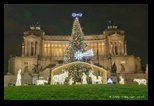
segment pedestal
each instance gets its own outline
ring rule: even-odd
[[[115,73],[111,73],[110,75],[113,81],[113,84],[117,84],[118,82],[117,78],[117,74]]]
[[[38,79],[38,74],[33,74],[32,77],[32,84],[35,84],[35,86]]]

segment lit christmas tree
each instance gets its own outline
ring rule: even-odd
[[[74,56],[76,52],[80,52],[81,53],[86,52],[86,49],[87,45],[88,44],[84,43],[84,34],[80,25],[79,20],[76,16],[74,23],[73,22],[73,27],[71,37],[69,43],[69,45],[65,53],[64,58],[64,64],[71,63],[71,62],[80,61],[84,62],[91,63],[91,56],[83,56],[83,57],[79,59]],[[69,71],[69,78],[72,77],[73,77],[74,81],[75,82],[79,82],[81,81],[82,73],[83,72],[85,72],[88,76],[88,72],[90,69],[90,67],[88,67],[81,65],[74,65],[76,66],[67,67],[69,68],[65,69]]]

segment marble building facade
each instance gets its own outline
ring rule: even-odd
[[[70,38],[71,35],[46,35],[44,31],[42,30],[41,30],[40,26],[35,27],[30,26],[30,30],[23,32],[24,36],[23,37],[24,41],[21,46],[22,47],[22,51],[21,56],[11,57],[10,58],[8,62],[8,72],[16,76],[19,69],[23,71],[20,73],[25,74],[23,73],[27,72],[32,75],[32,70],[34,67],[33,63],[34,64],[35,64],[39,63],[42,71],[40,72],[40,76],[45,77],[43,78],[48,79],[49,77],[50,68],[50,64],[52,64],[51,70],[61,65],[64,58],[65,50],[67,49]],[[130,74],[134,74],[139,72],[140,70],[141,72],[141,61],[140,57],[136,57],[132,55],[127,54],[127,43],[126,45],[124,30],[117,28],[117,26],[108,26],[108,28],[101,33],[103,34],[95,35],[84,35],[84,41],[88,46],[86,49],[88,50],[92,48],[94,53],[94,56],[92,57],[93,63],[94,64],[107,70],[108,76],[110,76],[111,65],[112,66],[115,62],[117,69],[116,73],[119,74],[122,72]]]

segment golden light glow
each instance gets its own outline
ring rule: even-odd
[[[50,44],[48,44],[48,47],[50,47]]]
[[[45,45],[44,43],[44,47],[47,47],[46,43]]]
[[[121,63],[125,63],[125,61],[121,61]]]

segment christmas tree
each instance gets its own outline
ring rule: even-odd
[[[76,59],[74,55],[77,51],[82,53],[86,51],[87,45],[88,44],[84,43],[84,34],[80,25],[79,20],[76,16],[74,23],[73,22],[73,27],[71,37],[70,39],[68,48],[66,50],[64,57],[64,64],[71,63],[71,62],[80,61],[84,62],[91,63],[91,58],[90,56],[82,57],[80,60]],[[84,73],[88,74],[88,72],[90,68],[91,67],[87,67],[82,65],[74,65],[76,66],[67,67],[69,68],[65,69],[69,71],[69,78],[72,77],[73,77],[73,78],[75,82],[79,82],[81,81],[82,73],[82,72],[86,72]]]

